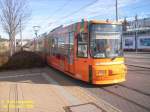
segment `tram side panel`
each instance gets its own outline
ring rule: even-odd
[[[49,65],[54,67],[62,71],[66,70],[65,69],[65,61],[67,58],[67,54],[65,53],[69,50],[66,49],[68,45],[67,38],[67,33],[64,34],[62,33],[57,34],[57,32],[52,32],[52,33],[48,35],[49,47],[49,52],[47,56],[47,61]]]
[[[50,34],[49,39],[51,44],[50,47],[50,55],[47,56],[47,60],[49,65],[54,67],[68,74],[73,77],[81,80],[88,81],[89,79],[89,75],[88,67],[89,63],[88,62],[88,58],[82,58],[77,56],[77,39],[78,35],[80,32],[81,27],[81,23],[78,23],[62,29],[57,32],[57,31]],[[87,31],[87,23],[85,23],[83,29],[86,33]],[[73,29],[76,27],[76,30]]]

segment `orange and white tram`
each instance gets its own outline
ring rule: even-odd
[[[121,37],[122,33],[122,26],[120,23],[109,21],[99,21],[95,20],[87,21],[82,20],[81,22],[75,23],[65,27],[61,26],[56,28],[50,32],[49,32],[48,36],[43,38],[44,44],[44,51],[46,55],[47,64],[63,72],[72,77],[88,82],[95,84],[108,84],[119,83],[125,81],[126,69],[126,67],[124,63],[124,59],[122,45]]]

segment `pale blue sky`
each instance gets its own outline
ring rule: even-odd
[[[102,20],[109,19],[114,20],[115,18],[115,0],[27,0],[29,1],[29,5],[32,11],[32,13],[31,17],[26,26],[26,28],[23,32],[23,38],[34,38],[33,26],[37,25],[41,27],[39,33],[39,34],[50,31],[52,29],[62,24],[65,25],[75,22],[79,21],[83,18],[90,20],[91,19],[95,19]],[[150,17],[150,0],[118,0],[118,9],[119,19],[124,19],[122,18],[127,17],[129,19],[133,19],[136,14],[140,17],[138,18],[146,17]],[[2,30],[2,28],[0,28],[0,35],[7,37]],[[19,37],[20,36],[16,37],[19,38]]]

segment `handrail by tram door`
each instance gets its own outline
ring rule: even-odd
[[[68,50],[67,63],[68,65],[67,68],[68,66],[67,71],[70,72],[72,74],[74,74],[74,32],[69,32],[69,43]]]

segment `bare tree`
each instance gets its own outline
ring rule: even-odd
[[[0,0],[0,11],[1,9],[0,17],[2,26],[5,32],[8,34],[10,42],[10,55],[12,55],[15,51],[15,37],[19,32],[21,27],[21,31],[22,29],[22,28],[25,24],[27,19],[29,18],[31,13],[30,12],[28,7],[27,2],[26,0]],[[22,27],[19,26],[21,25]]]

